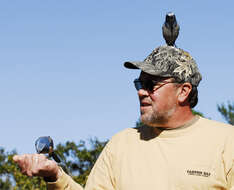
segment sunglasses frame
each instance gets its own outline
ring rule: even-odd
[[[148,79],[146,80],[141,80],[138,78],[134,80],[134,84],[137,91],[140,91],[138,90],[142,89],[152,92],[159,89],[160,88],[165,85],[171,83],[177,83],[179,82],[171,81],[157,81]],[[160,85],[159,86],[155,88],[155,86],[158,84],[162,84]]]

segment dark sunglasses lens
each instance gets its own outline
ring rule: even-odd
[[[151,91],[153,90],[154,86],[153,82],[150,80],[146,80],[144,83],[145,89]]]
[[[135,87],[138,92],[140,89],[142,89],[142,85],[140,80],[139,79],[135,79],[134,82]]]

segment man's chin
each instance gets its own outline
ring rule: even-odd
[[[141,116],[141,122],[145,125],[154,127],[153,126],[153,124],[152,121],[148,118],[143,117],[145,116]]]
[[[167,120],[164,118],[156,118],[158,119],[154,118],[148,118],[143,116],[145,115],[141,115],[141,122],[145,125],[149,126],[150,127],[159,127],[163,126],[166,122]]]

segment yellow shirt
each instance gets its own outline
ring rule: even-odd
[[[233,168],[234,150],[234,126],[229,125],[199,117],[197,117],[192,121],[185,125],[175,129],[170,129],[166,130],[156,129],[156,135],[151,127],[144,126],[138,129],[129,128],[113,136],[100,155],[90,174],[86,185],[85,190],[141,190],[145,189],[164,190],[215,190],[234,189],[234,172]],[[64,173],[55,183],[48,183],[48,190],[82,190],[83,188],[72,180],[69,176]]]

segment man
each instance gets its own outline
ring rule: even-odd
[[[160,46],[153,51],[143,62],[125,62],[125,67],[132,69],[141,69],[140,77],[134,81],[139,96],[142,126],[138,128],[128,128],[112,137],[100,155],[89,176],[85,189],[88,190],[133,190],[152,189],[169,190],[194,189],[199,190],[204,189],[234,189],[234,172],[233,168],[234,152],[234,128],[229,125],[206,119],[193,115],[191,109],[197,104],[198,98],[197,88],[201,79],[201,75],[193,58],[188,53],[181,49],[170,46]],[[76,183],[66,174],[57,165],[54,161],[46,159],[44,155],[33,154],[35,155],[23,155],[14,157],[15,162],[18,163],[23,173],[32,176],[43,176],[48,183],[48,189],[59,190],[80,190],[83,188]]]

